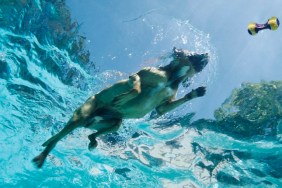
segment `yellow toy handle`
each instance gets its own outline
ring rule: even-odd
[[[256,23],[250,23],[248,26],[248,31],[250,35],[255,35],[259,32],[258,31],[256,27]]]
[[[268,22],[267,22],[270,27],[271,30],[277,30],[279,26],[280,23],[277,17],[273,17],[269,19]]]

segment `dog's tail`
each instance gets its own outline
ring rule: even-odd
[[[49,139],[45,142],[44,142],[42,146],[46,147],[45,148],[41,153],[32,160],[38,168],[41,168],[46,158],[51,151],[56,145],[59,140],[60,140],[75,129],[79,127],[78,123],[77,122],[69,121],[66,126],[58,133]]]

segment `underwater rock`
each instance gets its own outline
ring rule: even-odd
[[[241,88],[235,89],[230,96],[214,113],[215,120],[209,119],[200,119],[194,122],[189,126],[195,128],[200,131],[205,129],[226,134],[233,137],[240,138],[249,138],[254,136],[258,136],[264,138],[282,135],[282,81],[275,81],[267,82],[263,81],[260,83],[243,83]]]
[[[214,114],[216,120],[217,128],[223,132],[227,133],[231,133],[234,135],[247,137],[256,135],[267,136],[273,136],[277,135],[277,130],[279,123],[282,118],[282,81],[278,81],[264,82],[259,83],[244,83],[241,88],[234,90],[231,95],[222,105],[222,106],[215,111]]]

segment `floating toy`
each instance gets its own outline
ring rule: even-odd
[[[280,23],[277,17],[273,17],[269,19],[268,20],[265,24],[250,23],[248,26],[248,33],[251,35],[255,35],[261,30],[268,29],[273,30],[277,30],[279,26]]]

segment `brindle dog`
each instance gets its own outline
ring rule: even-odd
[[[96,132],[88,136],[90,143],[88,148],[91,150],[97,147],[97,143],[96,138],[101,135],[114,132],[118,130],[121,124],[123,119],[136,118],[141,118],[151,111],[155,109],[158,115],[161,115],[172,110],[186,102],[194,98],[203,96],[206,91],[206,87],[199,87],[196,89],[191,91],[182,98],[175,100],[175,97],[180,83],[200,72],[208,63],[208,54],[202,54],[192,53],[188,51],[174,48],[172,55],[172,61],[167,65],[162,67],[156,68],[153,67],[145,68],[132,75],[127,79],[119,82],[103,90],[95,95],[90,97],[83,105],[76,109],[73,115],[64,128],[58,133],[52,137],[43,144],[45,148],[43,152],[32,160],[38,168],[42,167],[45,160],[50,151],[54,148],[58,141],[75,129],[80,127],[84,127],[96,130]]]

